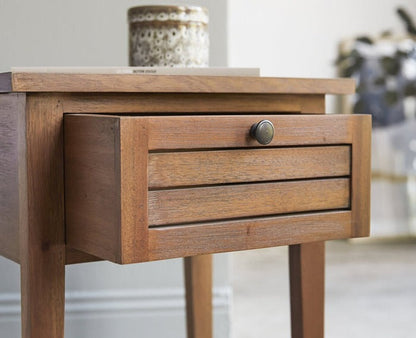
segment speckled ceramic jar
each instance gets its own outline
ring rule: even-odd
[[[209,59],[208,11],[204,8],[191,6],[141,6],[130,8],[128,12],[129,30],[129,62],[130,66],[186,67],[207,67]]]

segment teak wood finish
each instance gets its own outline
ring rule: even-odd
[[[355,210],[369,197],[361,193],[370,187],[359,171],[370,166],[363,147],[361,139],[364,130],[369,130],[369,116],[352,115],[235,115],[175,116],[138,116],[87,114],[70,114],[65,117],[67,243],[73,248],[118,263],[130,263],[173,257],[158,250],[173,254],[176,247],[182,247],[183,237],[179,234],[182,227],[203,242],[207,251],[197,250],[201,254],[244,249],[235,246],[242,233],[234,232],[235,237],[223,242],[217,240],[217,235],[239,225],[246,228],[246,222],[224,223],[250,217],[257,224],[256,218],[284,214],[290,218],[293,213],[306,212],[304,217],[313,219],[315,215],[307,213],[346,209],[350,218],[350,236],[357,231],[353,221],[360,213]],[[274,123],[276,136],[269,146],[261,146],[247,135],[251,125],[265,117]],[[137,199],[136,189],[127,189],[139,183],[143,192],[136,205],[144,206],[143,222],[136,227],[131,224],[139,218],[129,216],[120,203],[122,198],[129,200]],[[134,157],[119,146],[136,134],[143,135],[140,143],[129,143],[137,156],[141,156],[141,173],[137,165],[133,165]],[[139,238],[147,242],[148,247],[129,245],[129,251],[125,251],[125,241],[121,239]],[[169,242],[171,247],[157,245],[163,230],[179,240]],[[357,180],[359,184],[361,202],[357,203],[353,198]],[[334,231],[327,239],[342,238],[345,229],[341,228],[340,233]],[[120,172],[123,165],[134,169],[129,175],[128,171]],[[254,232],[246,231],[245,240]],[[178,234],[169,229],[173,224]],[[211,237],[203,235],[206,228]],[[225,247],[219,248],[217,243],[224,243]],[[359,231],[366,231],[360,223]],[[192,231],[194,225],[199,232]],[[215,242],[216,250],[210,242]],[[184,251],[176,249],[182,255]]]
[[[65,264],[88,262],[105,259],[120,263],[130,263],[187,256],[184,264],[187,295],[188,337],[207,338],[212,336],[212,282],[211,253],[284,245],[290,245],[292,337],[323,337],[323,241],[331,239],[367,236],[369,232],[370,137],[371,121],[368,116],[324,116],[324,94],[351,94],[355,86],[351,80],[280,79],[272,78],[117,75],[106,74],[0,73],[0,150],[0,254],[21,264],[22,310],[22,338],[63,338]],[[248,128],[265,117],[275,123],[276,135],[271,145],[261,146],[248,137]],[[185,202],[195,211],[182,209]]]
[[[350,174],[350,160],[351,156],[350,147],[346,146],[324,146],[322,147],[274,148],[242,150],[226,150],[156,153],[149,153],[148,175],[149,179],[149,189],[189,186],[194,185],[196,181],[201,185],[207,185],[231,183],[272,181],[307,178],[346,176]]]
[[[20,223],[19,235],[20,239],[20,255],[22,300],[22,327],[23,337],[43,337],[47,336],[61,337],[64,326],[65,279],[65,242],[64,217],[63,151],[63,130],[61,121],[62,109],[59,99],[54,95],[28,97],[26,103],[26,135],[27,151],[26,155],[27,171],[27,215],[25,220]]]
[[[314,79],[241,77],[221,76],[201,76],[177,75],[171,76],[167,75],[161,76],[129,74],[91,74],[61,73],[57,72],[47,73],[14,72],[0,74],[0,90],[6,92],[101,92],[117,92],[178,93],[182,92],[191,93],[244,93],[253,94],[257,93],[266,94],[276,93],[285,94],[351,94],[354,90],[354,81],[347,79]]]
[[[349,192],[350,180],[338,179],[267,183],[244,185],[246,184],[217,187],[212,187],[166,190],[153,191],[149,192],[148,204],[149,218],[148,222],[149,226],[159,226],[216,220],[241,218],[322,210],[345,209],[349,207]]]
[[[212,319],[212,255],[199,255],[201,256],[189,257],[185,257],[184,262],[186,297],[187,333],[187,338],[212,338],[213,334]]]
[[[289,246],[289,253],[290,285],[291,313],[291,324],[292,338],[312,338],[324,336],[324,294],[325,282],[324,278],[325,250],[324,242],[314,242]]]

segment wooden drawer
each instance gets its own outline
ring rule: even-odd
[[[65,134],[66,229],[68,246],[114,262],[128,263],[208,253],[247,249],[304,242],[366,235],[368,219],[368,203],[369,141],[371,122],[369,116],[349,115],[262,115],[124,116],[66,114],[65,119]],[[251,125],[264,119],[270,120],[275,125],[275,136],[270,144],[263,146],[248,135]]]

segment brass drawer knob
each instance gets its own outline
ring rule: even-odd
[[[250,131],[250,136],[254,138],[261,144],[266,145],[270,143],[273,139],[274,135],[274,127],[272,122],[268,120],[263,120],[259,122],[252,125]]]

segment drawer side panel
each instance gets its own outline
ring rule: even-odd
[[[64,120],[65,166],[66,234],[67,244],[71,247],[99,257],[113,261],[120,261],[120,205],[121,201],[120,197],[119,118],[106,117],[66,116]]]

